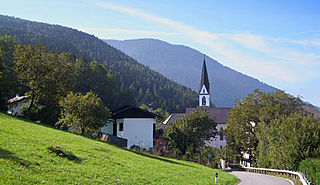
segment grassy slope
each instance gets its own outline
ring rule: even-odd
[[[55,129],[35,124],[31,122],[20,120],[0,113],[0,184],[37,184],[41,183],[46,184],[107,184],[213,184],[214,179],[213,176],[217,171],[219,174],[219,180],[221,184],[234,184],[239,181],[233,176],[224,172],[218,171],[193,163],[154,156],[137,154],[133,152],[115,147],[111,145]],[[50,152],[46,147],[57,145],[72,153],[81,159],[77,161],[67,159]]]

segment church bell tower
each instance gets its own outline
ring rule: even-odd
[[[205,55],[204,58],[203,62],[201,78],[199,92],[199,104],[200,108],[201,106],[210,107],[210,86],[208,76],[206,65],[205,59]]]

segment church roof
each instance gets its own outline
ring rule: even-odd
[[[173,113],[162,123],[165,124],[166,124],[170,122],[175,122],[178,118],[179,120],[182,116],[183,118],[184,113]]]
[[[207,112],[209,117],[219,124],[226,124],[228,121],[228,115],[231,110],[231,108],[221,108],[203,107],[198,107],[196,108],[187,108],[186,110],[186,114],[189,114],[193,112],[191,111],[199,111],[204,108]]]
[[[163,125],[167,125],[170,122],[174,122],[182,117],[186,114],[190,114],[194,111],[200,111],[200,109],[205,109],[207,112],[209,117],[219,124],[226,124],[228,121],[228,115],[231,110],[231,108],[220,108],[202,107],[198,107],[196,108],[187,108],[185,112],[186,113],[175,113],[171,114],[169,118],[163,123]]]
[[[204,84],[205,86],[206,87],[208,92],[210,93],[210,85],[209,81],[208,76],[206,65],[205,59],[204,58],[203,63],[201,78],[199,92],[200,92]]]

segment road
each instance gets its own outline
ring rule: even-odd
[[[242,181],[237,185],[294,185],[292,181],[289,180],[284,178],[267,175],[260,174],[254,173],[246,172],[232,171],[234,172],[229,172],[233,175],[234,175]]]

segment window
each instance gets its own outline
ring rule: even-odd
[[[202,105],[205,106],[206,104],[206,97],[203,97],[202,100]]]
[[[123,123],[119,123],[119,131],[123,131]]]
[[[219,132],[220,136],[220,140],[221,140],[225,139],[223,137],[223,128],[220,128]]]

